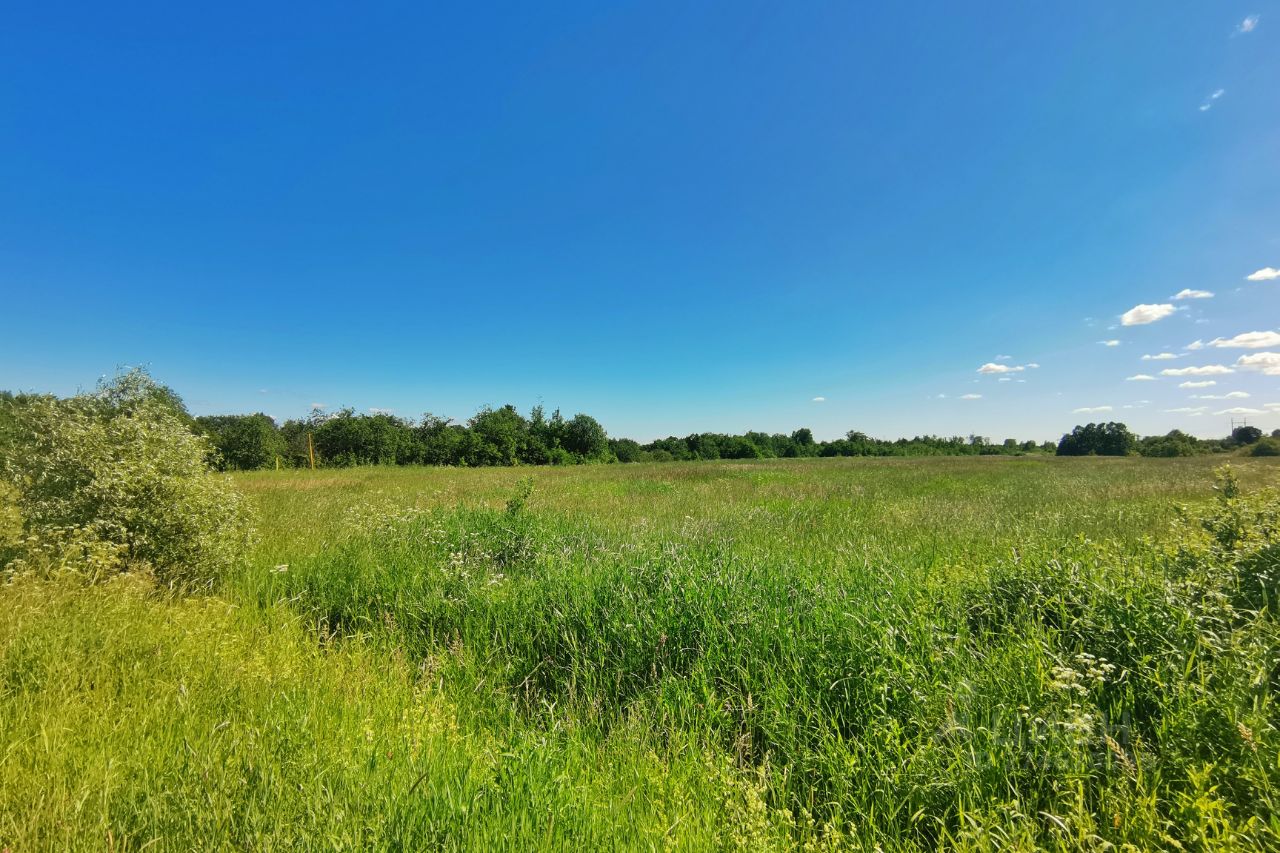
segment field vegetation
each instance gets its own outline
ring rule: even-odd
[[[1280,735],[1275,700],[1280,684],[1280,469],[1273,459],[1143,458],[790,459],[564,467],[360,467],[216,474],[178,464],[210,452],[147,384],[117,385],[10,421],[0,456],[7,484],[0,524],[0,845],[14,850],[247,848],[362,849],[1252,849],[1280,847]],[[149,467],[145,441],[162,444],[173,464]]]

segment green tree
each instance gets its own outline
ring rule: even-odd
[[[276,463],[277,458],[283,458],[286,452],[285,440],[272,418],[262,413],[250,415],[201,416],[194,420],[200,431],[208,437],[217,452],[214,464],[222,470],[250,470],[273,467]]]
[[[1096,455],[1103,456],[1123,456],[1135,451],[1137,447],[1137,440],[1125,424],[1117,422],[1091,423],[1083,426],[1077,425],[1071,433],[1064,435],[1060,441],[1057,450],[1057,455],[1066,456]]]

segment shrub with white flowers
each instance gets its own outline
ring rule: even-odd
[[[8,573],[72,571],[97,579],[119,571],[151,571],[160,583],[183,590],[210,586],[243,554],[253,535],[247,506],[228,478],[208,470],[209,443],[189,429],[190,420],[177,397],[142,370],[132,370],[100,383],[95,392],[62,399],[46,395],[5,401],[3,441],[0,445],[0,477],[7,485],[21,528],[0,554]]]

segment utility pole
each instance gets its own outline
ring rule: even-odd
[[[308,441],[308,450],[311,470],[315,470],[315,459],[312,435],[309,431],[307,435]]]

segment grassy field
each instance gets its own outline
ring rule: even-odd
[[[17,580],[0,591],[0,847],[20,850],[245,848],[450,849],[1096,849],[1255,849],[1280,844],[1280,744],[1274,700],[1280,675],[1280,635],[1270,608],[1280,561],[1265,524],[1214,494],[1214,459],[1028,459],[800,460],[526,469],[370,469],[249,473],[235,479],[257,508],[259,540],[244,567],[211,595],[168,599],[138,577],[103,583]],[[1232,462],[1246,492],[1280,484],[1280,464],[1239,458]],[[1176,518],[1181,505],[1216,514],[1210,527]]]

